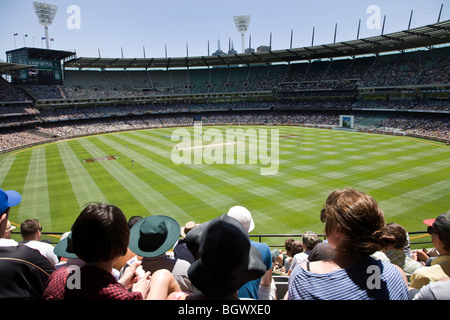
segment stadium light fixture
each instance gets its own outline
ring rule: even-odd
[[[234,16],[233,19],[235,24],[237,28],[239,33],[241,33],[242,51],[242,53],[245,53],[245,46],[244,35],[246,32],[248,28],[250,22],[251,16],[249,15],[241,15],[239,16]]]
[[[48,50],[50,41],[48,33],[48,26],[51,25],[54,18],[56,14],[57,10],[58,7],[56,5],[43,3],[34,1],[36,2],[32,3],[34,4],[34,9],[37,16],[40,24],[44,26],[45,33],[46,47]]]

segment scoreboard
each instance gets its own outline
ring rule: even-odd
[[[14,84],[32,84],[57,85],[63,83],[62,66],[62,60],[75,56],[74,52],[63,51],[33,48],[26,48],[26,47],[6,52],[7,62],[29,65],[33,67],[19,70],[11,76]]]

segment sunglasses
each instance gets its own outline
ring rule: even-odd
[[[326,221],[326,217],[325,208],[322,208],[320,215],[320,221],[323,223],[327,222]]]

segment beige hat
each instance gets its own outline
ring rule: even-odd
[[[199,225],[192,221],[188,221],[184,226],[180,228],[180,233],[181,237],[185,238],[187,233],[191,230],[197,226]]]
[[[10,221],[8,219],[6,228],[5,232],[8,232],[13,230],[17,227],[11,225]]]

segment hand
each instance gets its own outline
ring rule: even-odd
[[[146,299],[149,292],[151,288],[151,281],[150,272],[146,272],[144,277],[140,278],[139,279],[132,287],[132,292],[141,292],[143,299]]]
[[[415,261],[421,261],[426,262],[429,257],[429,255],[423,250],[416,250],[417,260]]]
[[[129,289],[139,280],[139,278],[136,272],[136,268],[141,265],[142,261],[137,261],[125,268],[124,272],[122,276],[118,281],[120,283],[128,290]]]

